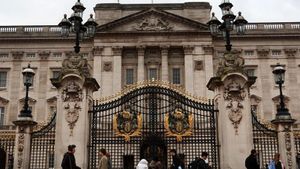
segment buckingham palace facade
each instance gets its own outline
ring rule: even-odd
[[[216,98],[214,92],[207,89],[207,85],[218,69],[220,59],[226,50],[224,46],[224,39],[222,35],[212,36],[207,24],[211,17],[211,5],[206,2],[188,2],[175,4],[137,4],[101,3],[94,6],[95,20],[98,24],[95,36],[91,38],[84,38],[80,43],[82,55],[91,67],[91,73],[101,88],[93,94],[93,99],[106,98],[119,93],[123,89],[135,84],[147,81],[157,81],[166,82],[183,89],[188,93],[198,98]],[[58,25],[47,25],[25,26],[0,26],[0,129],[5,130],[14,130],[13,124],[24,104],[25,88],[22,81],[22,71],[30,63],[31,68],[35,71],[34,82],[29,91],[29,106],[32,111],[33,119],[41,125],[47,123],[53,112],[57,112],[57,97],[59,93],[55,86],[51,83],[50,79],[60,76],[63,60],[69,57],[73,50],[75,36],[72,34],[66,38],[61,37]],[[273,79],[272,71],[278,62],[286,69],[286,79],[283,87],[284,101],[294,119],[300,120],[300,106],[298,102],[300,98],[300,22],[267,22],[255,23],[248,21],[245,35],[238,35],[233,31],[231,39],[233,51],[238,53],[245,61],[244,67],[248,75],[257,77],[256,81],[250,88],[249,93],[251,108],[263,124],[267,125],[275,118],[276,110],[279,105],[279,90]],[[297,120],[293,126],[294,130],[300,129],[300,124]]]

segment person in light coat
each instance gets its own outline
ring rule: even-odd
[[[136,167],[136,169],[148,169],[148,161],[146,159],[142,159],[138,164]]]
[[[99,156],[100,156],[99,165],[98,169],[109,169],[109,164],[108,159],[106,155],[106,150],[104,149],[100,149]]]

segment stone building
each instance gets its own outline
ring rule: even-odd
[[[211,78],[216,74],[219,62],[225,51],[223,36],[212,36],[208,29],[207,23],[211,16],[211,7],[209,3],[203,2],[188,2],[180,4],[99,4],[95,5],[95,20],[99,24],[95,37],[83,39],[81,43],[81,53],[88,61],[92,68],[92,75],[101,87],[93,96],[94,99],[114,95],[122,89],[140,81],[151,80],[157,80],[166,81],[184,88],[188,92],[198,97],[215,98],[214,92],[208,90],[206,86]],[[29,93],[30,98],[29,102],[33,115],[34,120],[40,123],[45,122],[52,112],[56,112],[58,91],[51,83],[50,78],[59,77],[62,65],[62,61],[70,55],[73,50],[74,40],[74,34],[65,39],[60,36],[60,28],[54,25],[28,26],[0,26],[0,128],[7,129],[16,120],[24,101],[25,92],[22,80],[22,71],[29,63],[36,73],[33,85]],[[251,106],[261,120],[267,123],[275,117],[277,107],[279,103],[279,91],[273,80],[272,69],[278,63],[284,65],[286,72],[286,78],[283,91],[286,103],[293,117],[298,120],[300,117],[298,101],[300,97],[300,51],[300,23],[285,22],[281,23],[254,23],[250,22],[246,27],[246,35],[238,35],[233,32],[232,39],[233,50],[239,53],[245,60],[245,68],[249,76],[257,76],[256,83],[250,87]],[[298,121],[294,124],[294,128],[300,127]]]

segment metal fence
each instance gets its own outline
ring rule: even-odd
[[[278,135],[276,130],[271,129],[270,124],[265,124],[259,121],[257,117],[256,113],[252,108],[252,120],[253,134],[253,138],[254,148],[258,151],[259,155],[259,162],[262,169],[265,169],[266,167],[269,163],[271,159],[273,159],[275,153],[277,153],[279,145],[278,144]]]
[[[5,165],[7,169],[12,169],[13,167],[14,158],[13,158],[15,143],[15,134],[16,136],[15,130],[3,130],[1,131],[0,132],[0,147],[3,151],[4,150],[2,155],[4,155],[6,156],[2,159],[5,159],[6,163]]]
[[[48,124],[44,126],[40,129],[32,133],[31,144],[31,148],[30,169],[47,169],[54,168],[54,153],[55,139],[56,113],[54,113],[51,119]]]

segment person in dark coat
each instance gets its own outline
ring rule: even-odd
[[[0,169],[5,169],[6,159],[6,153],[4,149],[0,148]]]
[[[177,153],[175,149],[171,149],[173,150],[170,150],[170,154],[171,154],[173,160],[172,164],[170,168],[173,169],[177,169],[179,168],[184,169],[184,163],[181,159]]]
[[[81,169],[80,167],[76,166],[75,156],[74,155],[75,151],[75,147],[77,146],[74,145],[69,145],[68,148],[68,152],[65,153],[61,164],[62,169]]]
[[[251,154],[247,157],[245,161],[245,165],[247,169],[260,169],[259,165],[257,161],[257,154],[256,150],[252,149],[254,150],[251,150]]]
[[[206,152],[202,152],[201,157],[202,158],[197,157],[194,161],[189,164],[189,169],[211,169],[211,167],[207,161],[208,159],[208,155],[210,155]]]

